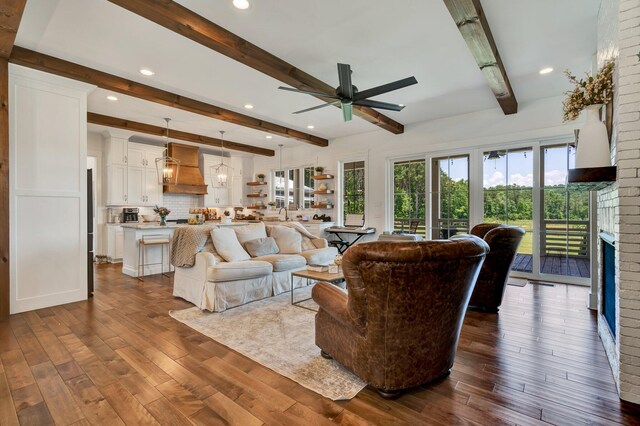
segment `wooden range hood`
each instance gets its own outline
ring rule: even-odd
[[[163,193],[203,195],[208,193],[206,184],[199,168],[199,151],[198,147],[174,143],[169,143],[167,146],[169,156],[179,161],[180,163],[176,184],[163,184]]]

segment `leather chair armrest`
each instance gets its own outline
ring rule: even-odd
[[[351,328],[357,328],[348,311],[347,306],[348,296],[337,287],[325,282],[319,282],[312,288],[312,298],[320,307],[336,320],[342,324]]]

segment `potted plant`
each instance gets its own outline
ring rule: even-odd
[[[258,182],[263,183],[265,183],[264,182],[266,175],[263,173],[259,173],[256,175]]]
[[[275,201],[270,201],[266,204],[269,206],[270,210],[275,210],[275,208],[277,204]]]
[[[232,221],[230,215],[232,214],[227,210],[225,210],[222,218],[221,219],[221,223],[224,224],[230,224]]]
[[[586,119],[584,125],[580,131],[577,143],[575,168],[590,168],[611,166],[609,139],[606,127],[600,119],[600,110],[602,106],[611,102],[613,95],[613,78],[614,62],[608,62],[594,75],[579,79],[570,72],[565,70],[566,76],[574,86],[573,90],[565,93],[566,97],[563,103],[564,122],[576,119],[582,111],[586,110]]]
[[[322,175],[325,169],[323,168],[325,167],[320,166],[316,166],[315,169],[315,173],[316,171],[317,175]]]

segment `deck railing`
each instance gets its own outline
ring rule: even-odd
[[[570,221],[562,220],[544,220],[540,244],[542,256],[562,256],[567,255],[576,257],[589,258],[590,236],[590,232],[589,221],[584,221],[574,220]]]
[[[432,229],[432,238],[437,239],[447,239],[457,234],[467,233],[469,229],[468,226],[469,224],[468,219],[439,219],[438,222],[437,228]],[[394,232],[401,233],[410,233],[425,236],[427,232],[424,218],[395,218],[394,223]]]

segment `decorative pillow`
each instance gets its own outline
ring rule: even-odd
[[[271,229],[271,237],[273,237],[279,249],[279,253],[284,254],[297,254],[302,252],[302,237],[299,232],[291,228],[283,226],[273,226]]]
[[[233,229],[225,228],[218,228],[211,231],[212,242],[218,254],[224,258],[228,262],[248,260],[250,257],[248,253],[243,249]]]
[[[263,238],[267,238],[267,235],[264,222],[260,222],[242,226],[234,227],[237,238],[241,245],[248,241]]]
[[[245,250],[249,253],[251,257],[255,257],[262,256],[279,253],[279,249],[274,238],[272,237],[268,237],[266,238],[261,238],[247,241],[244,245]]]
[[[301,242],[302,247],[302,251],[312,250],[316,248],[315,246],[309,237],[302,235],[302,244]]]

